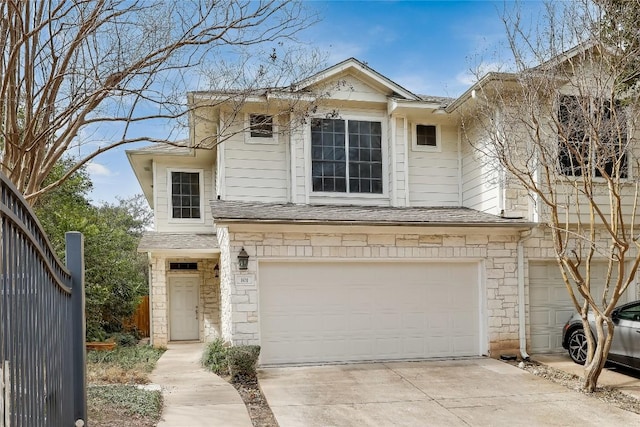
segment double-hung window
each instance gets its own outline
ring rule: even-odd
[[[202,199],[201,195],[202,183],[202,176],[200,171],[169,171],[170,180],[171,200],[170,210],[172,219],[200,219],[202,214]]]
[[[560,97],[558,111],[558,134],[559,168],[561,173],[568,176],[583,176],[591,173],[596,177],[606,176],[624,178],[628,177],[627,136],[626,116],[619,102],[613,102],[583,97],[564,95]]]
[[[382,129],[381,122],[375,121],[335,119],[319,119],[312,119],[311,127],[312,188],[314,192],[360,193],[383,194],[382,139]]]

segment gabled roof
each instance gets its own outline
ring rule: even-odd
[[[191,148],[187,140],[154,144],[136,149],[125,150],[126,155],[147,200],[151,208],[154,208],[153,191],[153,183],[152,160],[159,157],[165,158],[178,157],[190,157],[195,160],[208,157],[213,161],[214,151],[210,149],[201,149]]]
[[[235,222],[240,223],[261,223],[282,224],[286,223],[309,224],[362,225],[411,226],[502,227],[528,228],[532,225],[524,219],[510,218],[504,218],[467,208],[457,207],[412,207],[406,208],[377,206],[305,205],[212,200],[211,205],[214,222],[219,223]]]
[[[295,91],[302,91],[309,88],[315,84],[346,72],[351,71],[355,71],[361,73],[395,93],[404,98],[419,101],[421,97],[413,93],[374,70],[364,63],[352,57],[347,59],[293,85]]]
[[[589,39],[563,52],[540,64],[533,69],[546,70],[550,68],[558,66],[560,64],[570,60],[579,55],[584,53],[593,48],[597,46],[596,40]]]

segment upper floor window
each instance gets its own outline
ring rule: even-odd
[[[590,173],[597,177],[606,176],[624,178],[628,177],[627,136],[626,116],[620,103],[575,96],[563,95],[560,99],[558,110],[558,134],[559,154],[558,158],[560,173],[570,176],[582,176]]]
[[[273,138],[273,117],[269,115],[255,114],[250,114],[250,136],[253,138]]]
[[[420,146],[424,146],[437,147],[437,134],[435,125],[416,125],[416,145]]]
[[[382,143],[382,129],[381,122],[371,121],[335,119],[313,119],[311,123],[311,135],[312,187],[314,192],[336,192],[381,194],[383,190]]]
[[[245,142],[250,143],[275,144],[278,142],[277,137],[277,126],[272,115],[262,114],[247,114],[245,121],[245,129],[248,129],[246,133]]]
[[[171,205],[170,210],[172,219],[200,219],[202,207],[201,204],[201,172],[183,171],[170,171],[171,187]]]

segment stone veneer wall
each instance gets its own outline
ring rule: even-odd
[[[233,326],[232,305],[231,298],[235,291],[231,269],[231,258],[229,246],[229,234],[227,228],[217,228],[216,234],[220,251],[220,257],[219,261],[220,269],[220,280],[219,284],[220,292],[220,311],[221,335],[224,340],[233,343]],[[237,261],[234,257],[233,261]]]
[[[198,269],[202,274],[202,283],[200,287],[200,298],[202,310],[201,315],[201,323],[200,337],[205,342],[209,342],[221,336],[220,331],[220,314],[219,307],[220,295],[219,278],[214,278],[214,270],[217,260],[211,259],[203,259],[198,262]]]
[[[214,277],[214,270],[217,260],[213,259],[199,259],[199,260],[180,258],[153,257],[151,262],[152,276],[152,284],[151,288],[152,298],[152,329],[153,345],[157,347],[166,346],[169,341],[169,292],[168,288],[170,277],[186,273],[190,274],[199,273],[201,280],[199,291],[199,335],[201,340],[208,342],[221,336],[220,327],[220,292],[219,279]],[[192,262],[197,261],[198,267],[197,271],[169,271],[169,262]]]
[[[166,267],[166,259],[163,257],[151,257],[151,284],[150,295],[152,303],[151,306],[151,338],[152,344],[156,347],[165,347],[168,342],[168,326],[167,322],[168,312],[168,305]]]
[[[431,234],[395,233],[391,234],[339,233],[324,234],[318,233],[284,233],[230,232],[225,228],[217,228],[222,254],[231,254],[231,259],[226,259],[220,264],[229,266],[232,271],[226,271],[221,286],[223,311],[233,311],[232,324],[225,324],[231,316],[223,312],[223,337],[230,333],[233,344],[259,344],[257,263],[260,258],[305,259],[412,259],[455,259],[484,260],[485,274],[484,278],[487,300],[488,329],[490,354],[497,355],[506,352],[514,352],[519,348],[518,335],[517,243],[518,233],[511,234],[505,230],[501,235],[492,230],[492,234]],[[235,256],[244,247],[250,257],[249,269],[245,272],[238,272]],[[241,286],[235,286],[233,275],[253,277],[253,283]],[[227,300],[224,292],[230,292]]]

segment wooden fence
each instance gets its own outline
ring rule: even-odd
[[[140,303],[137,308],[133,316],[124,323],[127,328],[135,328],[139,333],[141,338],[146,338],[150,336],[150,323],[149,300],[149,296],[143,296]]]

